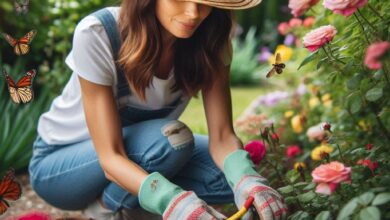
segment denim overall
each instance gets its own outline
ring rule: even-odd
[[[233,194],[224,175],[212,160],[208,150],[208,136],[195,134],[181,121],[164,118],[174,110],[181,100],[177,100],[169,106],[156,110],[145,110],[127,106],[119,109],[123,127],[122,132],[124,147],[128,158],[140,166],[149,173],[156,171],[159,172],[170,180],[184,189],[193,191],[202,199],[211,204],[234,203]],[[38,135],[33,145],[33,155],[29,164],[30,183],[35,192],[48,203],[58,208],[66,210],[81,210],[102,195],[105,206],[113,211],[117,211],[123,208],[132,209],[139,206],[137,195],[133,195],[115,183],[107,180],[100,165],[93,143],[91,139],[75,143],[63,145],[49,145]],[[104,27],[110,40],[115,57],[120,47],[116,21],[110,12],[105,8],[92,14],[100,20]],[[121,70],[117,68],[118,80],[118,97],[130,95],[130,89]],[[131,175],[127,180],[132,181]]]

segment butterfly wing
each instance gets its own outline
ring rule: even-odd
[[[24,37],[20,38],[17,42],[14,50],[17,55],[24,55],[28,53],[30,49],[30,47],[29,45],[34,38],[37,32],[36,30],[31,30],[31,31],[27,33]]]
[[[23,7],[22,9],[23,6],[18,2],[16,1],[18,0],[14,0],[14,8],[16,12],[18,15],[22,13],[23,11]]]
[[[30,70],[18,81],[16,85],[17,89],[17,94],[20,98],[23,103],[27,103],[31,101],[33,99],[33,95],[32,84],[34,78],[36,74],[36,71],[34,70]]]
[[[7,210],[9,206],[9,204],[4,200],[0,200],[0,215],[4,214]]]
[[[275,59],[275,64],[277,64],[281,63],[281,57],[280,53],[277,53]]]
[[[20,103],[20,99],[17,92],[17,86],[11,77],[7,74],[5,70],[3,70],[3,74],[5,75],[6,80],[11,99],[14,103],[18,104]]]
[[[16,201],[17,200],[21,197],[22,191],[21,184],[15,180],[13,180],[8,186],[5,193],[2,195],[4,199],[12,201]]]
[[[22,11],[25,15],[27,13],[29,8],[29,4],[30,0],[26,0],[22,5]]]
[[[3,38],[13,47],[16,47],[14,46],[18,43],[16,39],[15,39],[9,35],[5,33],[2,33]]]
[[[20,198],[22,192],[20,183],[15,180],[14,169],[12,169],[12,168],[8,170],[3,178],[0,183],[0,198],[2,198],[0,201],[0,215],[4,213],[5,213],[9,206],[9,205],[6,200],[9,200],[14,201]]]
[[[266,78],[270,78],[273,74],[274,76],[275,70],[275,66],[273,66],[273,68],[267,73]]]
[[[1,181],[0,184],[0,195],[2,195],[6,192],[9,185],[11,184],[15,177],[14,173],[14,169],[10,168],[5,174],[5,175]]]

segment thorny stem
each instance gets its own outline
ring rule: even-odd
[[[274,169],[278,176],[281,181],[286,185],[290,185],[293,187],[293,191],[297,197],[298,196],[298,192],[297,194],[294,184],[292,183],[286,178],[287,182],[287,184],[285,180],[279,172],[278,168],[271,162],[267,160],[266,159],[266,163],[267,163]],[[303,209],[303,208],[301,204],[297,198],[298,207],[299,206],[302,211]]]
[[[381,131],[385,137],[386,137],[389,142],[390,142],[390,135],[388,130],[387,129],[384,125],[380,118],[376,112],[376,111],[373,105],[369,105],[372,112],[375,116],[375,118],[379,126]]]
[[[338,147],[340,157],[344,164],[346,164],[346,163],[343,157],[341,149],[339,145],[339,144],[336,143],[337,149]]]
[[[322,48],[329,59],[330,61],[334,60],[332,58],[326,50],[324,45]],[[340,73],[344,73],[343,72],[338,65],[337,65],[332,62],[331,61],[332,66],[334,66]]]
[[[366,40],[368,44],[369,46],[370,44],[370,42],[367,35],[366,34],[365,29],[362,23],[356,14],[357,13],[353,13],[354,16],[358,22],[362,30],[363,35],[364,35]]]
[[[333,59],[343,64],[343,65],[347,64],[341,60],[337,58],[333,55],[332,49],[330,45],[328,45],[329,49],[329,51],[332,58],[333,56]]]
[[[370,9],[371,10],[383,21],[385,21],[385,19],[381,16],[379,12],[369,4],[367,4]]]
[[[383,70],[385,78],[390,89],[390,81],[388,75],[389,71],[388,73],[388,69],[386,64],[384,61],[383,66]]]
[[[375,32],[376,33],[378,33],[378,31],[373,25],[363,14],[360,10],[361,9],[357,9],[357,11],[362,18]]]

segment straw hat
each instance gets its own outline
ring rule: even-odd
[[[178,0],[181,1],[189,1],[207,5],[218,8],[229,9],[245,9],[253,7],[261,3],[262,0]]]

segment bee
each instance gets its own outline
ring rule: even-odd
[[[280,53],[278,53],[276,54],[275,63],[271,65],[273,65],[273,68],[267,73],[266,77],[268,78],[272,76],[275,72],[279,74],[281,74],[282,73],[284,68],[285,68],[285,64],[281,62],[281,58]]]
[[[151,184],[150,184],[152,191],[156,191],[157,189],[158,180],[152,180]]]

